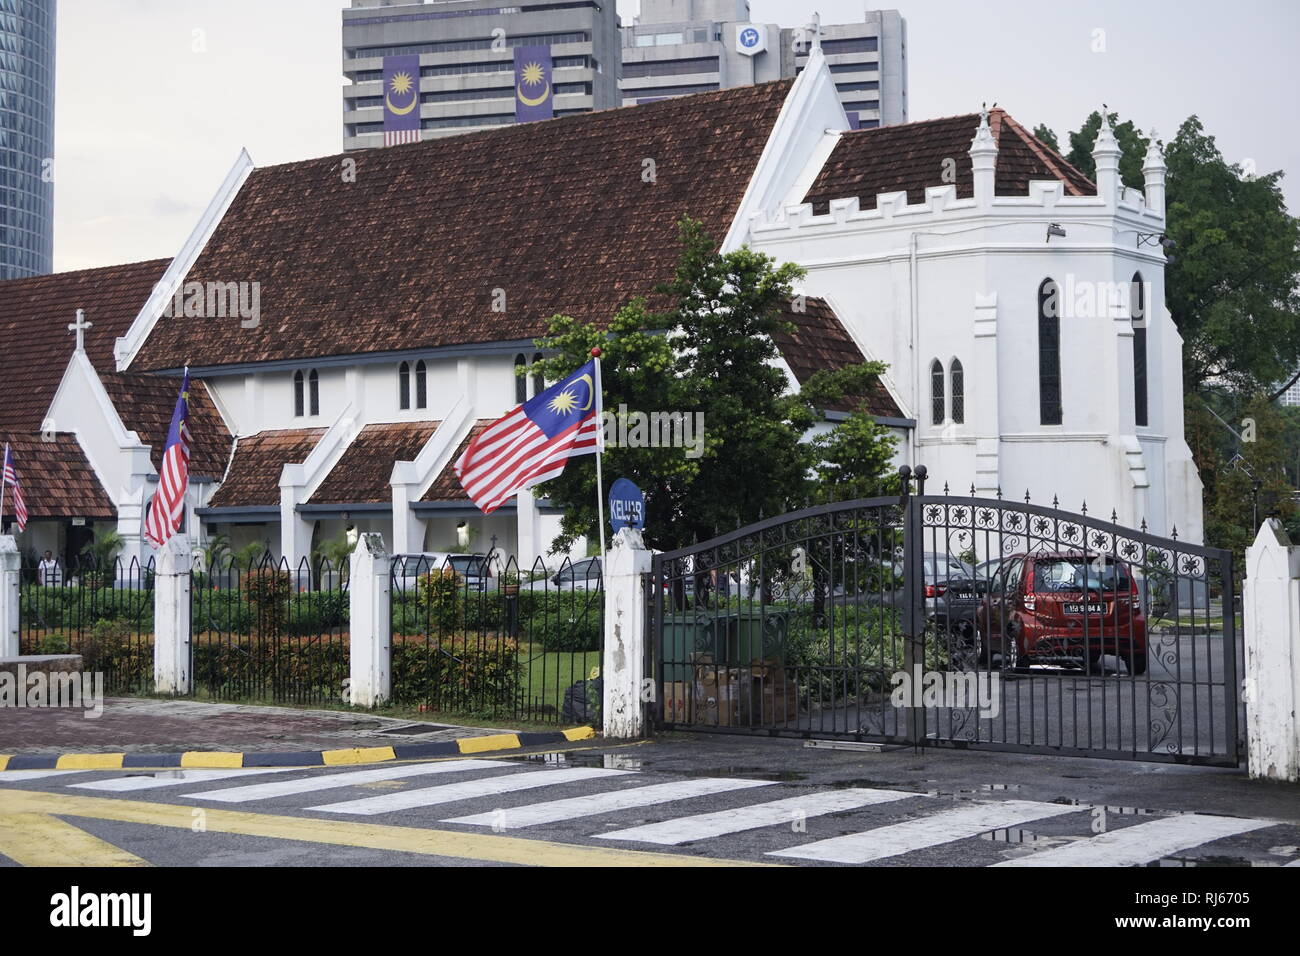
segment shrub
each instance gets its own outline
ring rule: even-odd
[[[439,570],[433,570],[418,577],[416,581],[417,601],[427,615],[428,627],[436,627],[439,632],[448,632],[454,630],[460,622],[461,605],[465,600],[463,580],[453,567],[447,566]]]
[[[293,593],[293,583],[290,571],[274,567],[261,567],[250,571],[244,578],[244,590],[255,613],[259,633],[268,636],[277,636],[285,633],[288,617],[288,599]]]
[[[487,639],[477,635],[450,635],[431,642],[412,640],[394,642],[392,661],[392,690],[394,704],[427,704],[434,710],[488,713],[514,712],[521,692],[521,671],[518,645],[514,640],[499,638]]]
[[[597,650],[601,647],[603,591],[585,591],[535,593],[526,606],[521,602],[520,621],[528,640],[551,652],[580,652]]]

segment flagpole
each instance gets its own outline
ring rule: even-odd
[[[602,353],[600,347],[594,347],[591,351],[595,367],[595,388],[597,397],[598,421],[596,465],[597,475],[597,498],[602,576],[605,571],[605,560],[606,552],[602,462],[604,446],[603,396],[600,357]]]
[[[4,512],[5,494],[7,490],[7,466],[9,463],[10,445],[6,442],[4,450],[4,457],[0,464],[0,530],[3,530],[3,518]]]

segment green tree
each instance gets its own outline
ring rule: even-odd
[[[617,477],[628,477],[647,493],[646,535],[656,548],[669,549],[803,505],[815,497],[850,497],[862,489],[882,486],[892,438],[866,414],[856,413],[829,438],[807,443],[802,438],[826,405],[865,393],[869,379],[884,370],[877,364],[814,376],[803,391],[787,395],[788,381],[774,361],[779,356],[772,337],[791,328],[782,315],[796,299],[792,285],[803,272],[745,247],[723,255],[699,223],[685,218],[680,225],[681,256],[673,279],[652,291],[666,309],[652,312],[646,299],[636,299],[619,311],[605,330],[557,315],[537,346],[555,354],[543,363],[547,380],[559,380],[587,361],[592,347],[602,347],[603,400],[606,411],[704,413],[704,437],[699,457],[687,457],[682,448],[608,447],[604,461],[606,488]],[[565,510],[554,551],[566,550],[578,536],[597,536],[594,458],[586,456],[570,461],[563,475],[536,489]],[[821,454],[834,455],[833,463],[822,464]]]
[[[1142,136],[1131,120],[1118,123],[1118,113],[1110,112],[1109,117],[1113,132],[1121,150],[1119,169],[1121,180],[1125,186],[1140,189],[1144,186],[1143,166],[1149,139]],[[1101,125],[1100,111],[1093,111],[1085,121],[1080,129],[1069,134],[1070,149],[1065,158],[1088,177],[1095,180],[1096,169],[1092,154]]]
[[[1058,139],[1055,133],[1044,124],[1040,124],[1032,130],[1034,136],[1057,152],[1061,152]]]

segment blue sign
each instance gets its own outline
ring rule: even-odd
[[[609,495],[609,512],[611,525],[615,533],[626,526],[639,530],[644,528],[645,518],[645,506],[643,493],[629,479],[621,478],[614,482]]]
[[[743,30],[740,35],[741,44],[747,48],[751,48],[757,45],[760,40],[760,33],[755,29],[750,27]]]

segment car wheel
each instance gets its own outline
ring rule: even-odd
[[[1148,658],[1146,650],[1144,649],[1123,658],[1128,666],[1130,676],[1139,676],[1146,673],[1148,664]]]
[[[1002,659],[1003,669],[1019,673],[1028,671],[1028,662],[1022,662],[1018,646],[1018,640],[1013,633],[1007,633],[1003,640]]]

